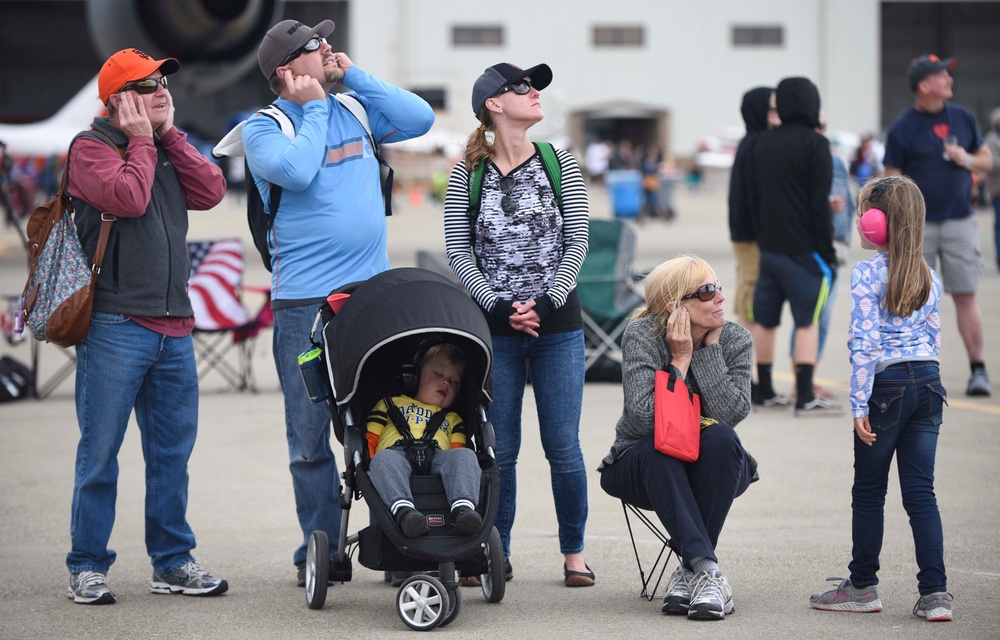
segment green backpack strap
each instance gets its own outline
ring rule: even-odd
[[[562,208],[561,175],[561,166],[555,152],[553,145],[548,142],[538,142],[536,145],[547,173],[551,182],[558,206]]]

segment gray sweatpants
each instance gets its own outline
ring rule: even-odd
[[[432,474],[441,476],[449,506],[455,506],[456,502],[467,503],[472,509],[477,505],[480,492],[481,471],[475,452],[467,447],[436,451],[431,464]],[[402,506],[413,507],[413,498],[410,488],[409,479],[413,468],[402,449],[384,449],[374,455],[369,468],[369,476],[374,486],[392,513]]]

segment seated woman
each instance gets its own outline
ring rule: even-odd
[[[722,288],[708,262],[693,256],[682,256],[660,264],[645,279],[646,306],[637,311],[622,337],[624,409],[616,427],[616,439],[600,467],[602,488],[610,495],[642,509],[653,510],[669,534],[670,545],[682,561],[668,584],[662,611],[669,614],[685,614],[692,619],[722,619],[734,609],[731,587],[718,565],[715,549],[731,504],[756,478],[756,461],[745,451],[733,427],[749,414],[752,340],[748,330],[724,319]],[[701,398],[702,424],[699,460],[688,463],[659,452],[654,446],[654,381],[657,370],[672,370]]]

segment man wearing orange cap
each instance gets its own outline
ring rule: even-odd
[[[176,59],[157,60],[137,49],[125,49],[108,58],[99,75],[98,89],[110,117],[98,118],[72,141],[67,164],[68,188],[85,254],[94,256],[103,219],[109,214],[116,217],[96,285],[91,328],[85,341],[77,346],[76,409],[81,434],[77,454],[71,517],[71,548],[66,561],[71,576],[67,597],[82,604],[113,604],[117,599],[105,576],[117,555],[107,547],[114,523],[119,451],[131,413],[135,412],[146,464],[145,543],[153,565],[152,592],[207,596],[226,592],[228,584],[205,571],[190,554],[196,540],[186,520],[188,465],[197,431],[198,383],[191,333],[195,321],[186,286],[191,268],[186,243],[189,210],[207,210],[221,202],[226,190],[220,169],[201,155],[174,125],[174,108],[166,77],[180,68]]]
[[[989,171],[992,166],[992,154],[982,140],[974,115],[963,107],[951,102],[953,79],[948,72],[956,67],[955,59],[941,59],[934,55],[925,55],[911,60],[908,69],[909,84],[915,98],[914,106],[901,114],[888,130],[884,163],[887,175],[905,174],[916,182],[926,202],[926,220],[923,251],[927,263],[941,274],[945,291],[951,294],[955,304],[959,330],[970,360],[971,374],[966,393],[971,396],[987,396],[991,394],[990,382],[984,362],[984,337],[982,316],[976,300],[976,293],[983,271],[979,237],[971,201],[972,173]]]

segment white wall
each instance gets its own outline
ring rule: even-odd
[[[533,130],[537,138],[567,134],[569,112],[585,106],[619,100],[657,106],[671,111],[672,154],[690,156],[701,138],[717,133],[722,127],[742,124],[738,106],[742,95],[750,87],[776,84],[782,76],[805,75],[818,84],[831,128],[863,132],[877,129],[879,102],[879,0],[579,0],[569,1],[515,0],[489,4],[462,0],[355,0],[350,5],[352,59],[365,70],[402,86],[446,87],[449,109],[439,113],[436,127],[465,134],[477,125],[469,105],[472,84],[485,67],[504,60],[523,67],[545,62],[553,68],[554,82],[542,95],[547,118]],[[644,48],[594,48],[590,41],[594,25],[641,25],[646,28]],[[730,42],[732,25],[783,25],[783,48],[733,48]],[[505,42],[501,47],[451,47],[451,27],[455,25],[502,25]]]

